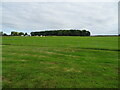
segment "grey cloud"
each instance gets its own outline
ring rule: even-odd
[[[3,30],[8,31],[14,30],[18,31],[27,30],[24,32],[29,32],[38,30],[49,29],[72,29],[70,28],[79,29],[87,29],[91,31],[93,35],[94,34],[117,34],[117,22],[118,16],[117,7],[117,3],[110,2],[104,3],[106,2],[100,3],[85,3],[81,2],[63,3],[41,3],[43,2],[37,3],[24,3],[21,2],[17,3],[10,3],[6,2],[8,3],[3,3],[2,7],[3,11],[3,20],[2,24],[3,26]]]

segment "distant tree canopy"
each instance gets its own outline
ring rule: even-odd
[[[21,36],[25,34],[23,32],[19,32],[18,35]]]
[[[23,36],[21,35],[25,36],[29,34],[25,33],[25,34],[22,32],[18,32],[12,31],[11,34],[11,36]]]
[[[1,36],[8,36],[5,32],[4,34],[1,30],[0,35]]]
[[[30,33],[32,37],[33,36],[42,36],[40,35],[47,36],[90,36],[90,32],[85,30],[52,30],[50,31],[44,31],[36,32],[32,32]]]
[[[14,31],[12,31],[11,34],[11,36],[19,36],[19,33]]]
[[[3,32],[1,30],[0,35],[1,36],[3,36]]]
[[[27,36],[29,34],[25,33],[24,36]]]

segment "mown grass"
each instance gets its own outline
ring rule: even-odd
[[[2,62],[3,66],[2,70],[3,78],[3,88],[117,88],[118,86],[118,50],[118,37],[57,37],[53,36],[55,37],[3,37],[2,48],[3,51],[2,56]]]

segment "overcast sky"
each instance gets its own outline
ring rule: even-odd
[[[117,34],[118,32],[118,3],[116,2],[73,2],[30,2],[4,2],[3,4],[2,2],[2,6],[0,9],[2,8],[2,29],[0,25],[0,27],[4,32],[9,33],[12,31],[20,31],[27,32],[45,30],[64,29],[84,29],[88,30],[93,34],[91,35],[104,34]]]

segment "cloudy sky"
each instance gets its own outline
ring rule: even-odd
[[[106,34],[117,34],[118,32],[118,3],[116,2],[3,2],[1,7],[0,10],[2,10],[2,29],[0,25],[0,29],[9,34],[12,31],[21,31],[30,33],[32,31],[48,30],[61,29],[84,29],[88,30],[93,34],[91,35]]]

